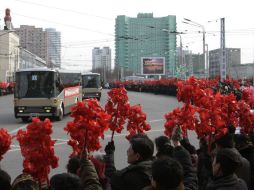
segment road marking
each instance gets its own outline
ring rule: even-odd
[[[12,134],[17,133],[17,131],[21,129],[25,129],[27,126],[28,125],[24,125],[20,127],[18,127],[18,128],[13,130],[8,133]]]
[[[55,146],[66,144],[70,140],[68,139],[53,139],[51,140],[56,140]],[[20,151],[20,146],[18,145],[12,144],[11,146],[11,150],[9,150],[9,152]],[[27,125],[23,125],[25,126],[22,126],[9,132],[11,134],[13,134],[17,132],[18,130],[26,128]],[[159,132],[163,131],[165,129],[155,129],[157,130],[153,129],[155,130],[146,131],[146,133]],[[157,119],[159,120],[155,120],[147,121],[150,123],[159,122],[165,120],[163,119]],[[124,134],[116,134],[113,136],[118,137],[125,136],[129,135],[126,133],[122,133]],[[103,136],[106,138],[111,138],[112,135],[110,134],[106,135]],[[59,141],[61,142],[58,142]]]

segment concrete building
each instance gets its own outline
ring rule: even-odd
[[[21,25],[20,28],[15,29],[20,38],[20,45],[21,47],[26,49],[44,60],[46,60],[48,68],[49,67],[60,67],[61,65],[61,34],[54,29],[50,28],[44,31],[43,28],[35,28],[35,26]]]
[[[95,47],[92,51],[92,71],[95,72],[100,73],[102,77],[103,81],[107,81],[108,76],[111,72],[111,49],[108,47],[98,48],[100,47]]]
[[[45,28],[46,35],[47,33],[47,37],[48,43],[47,41],[48,47],[48,56],[47,60],[49,67],[55,67],[60,68],[61,66],[61,33],[57,31],[53,28],[47,28],[46,30]]]
[[[226,55],[226,74],[230,76],[232,72],[232,67],[235,66],[240,65],[241,63],[241,49],[239,48],[227,48],[225,49]],[[213,78],[220,75],[220,59],[221,51],[220,49],[217,49],[209,51],[209,74],[210,78]]]
[[[12,31],[10,30],[1,30],[0,33],[0,83],[1,81],[5,81],[9,82],[14,81],[14,74],[17,69],[18,69],[19,55],[19,47],[20,41],[19,36]]]
[[[239,64],[231,66],[230,71],[230,76],[235,79],[250,79],[254,77],[254,63],[250,63],[248,64]]]
[[[134,75],[141,75],[141,57],[161,57],[165,58],[165,72],[166,76],[173,76],[175,71],[175,67],[177,59],[176,50],[176,16],[154,17],[152,13],[139,13],[136,18],[128,17],[124,15],[117,16],[116,20],[115,29],[115,68],[119,70],[119,73],[128,73]]]

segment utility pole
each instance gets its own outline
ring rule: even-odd
[[[226,63],[226,59],[225,42],[225,18],[221,18],[220,21],[221,19],[221,25],[220,46],[220,52],[221,50],[220,57],[220,80],[221,82],[225,80],[226,78],[226,70],[227,72]]]
[[[202,42],[203,40],[203,58],[205,70],[205,73],[206,77],[209,75],[207,75],[208,73],[208,66],[206,62],[206,57],[205,44],[206,46],[205,37],[205,29],[204,25],[202,25],[189,19],[185,18],[184,17],[185,22],[184,20],[183,23],[198,27],[202,28],[203,37]]]

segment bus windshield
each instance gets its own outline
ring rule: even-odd
[[[54,97],[54,73],[56,72],[46,71],[25,71],[23,72],[17,72],[16,74],[16,78],[15,97],[18,98],[47,98]]]
[[[82,75],[82,87],[85,88],[100,88],[101,86],[100,79],[100,75]]]

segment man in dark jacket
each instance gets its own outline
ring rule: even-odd
[[[173,158],[180,162],[181,166],[182,165],[184,173],[184,178],[183,178],[185,189],[186,190],[197,190],[198,188],[198,184],[197,173],[195,169],[192,164],[191,157],[190,153],[181,145],[180,140],[182,140],[182,133],[180,128],[176,127],[175,127],[174,131],[173,129],[172,140],[174,145],[174,149]]]
[[[234,136],[235,146],[236,148],[242,156],[248,160],[250,164],[251,172],[250,170],[251,175],[250,184],[249,190],[254,190],[254,147],[249,138],[250,137],[244,134],[237,134]]]
[[[224,148],[220,150],[219,150],[216,155],[213,161],[212,167],[213,169],[213,178],[211,182],[207,185],[207,190],[248,190],[246,183],[235,175],[236,170],[239,168],[242,163],[240,155],[235,152],[232,148]]]
[[[152,181],[151,186],[149,186],[143,189],[144,190],[184,190],[183,177],[183,170],[181,164],[177,161],[168,157],[163,157],[165,158],[160,158],[154,161],[152,165]]]
[[[109,142],[109,143],[105,148],[106,155],[105,159],[106,163],[106,175],[110,178],[111,190],[141,190],[150,184],[152,158],[154,150],[154,146],[152,141],[146,136],[137,136],[130,139],[130,145],[127,151],[127,154],[129,166],[119,171],[116,171],[113,162],[113,155],[114,151],[114,146],[113,142]]]
[[[241,165],[235,172],[238,177],[244,180],[248,187],[250,187],[250,171],[251,171],[249,162],[246,158],[242,157],[236,148],[234,148],[234,138],[233,140],[235,128],[231,126],[228,127],[229,131],[226,135],[225,135],[215,140],[216,147],[215,152],[215,154],[219,151],[224,148],[231,148],[235,153],[239,155],[241,161]]]

